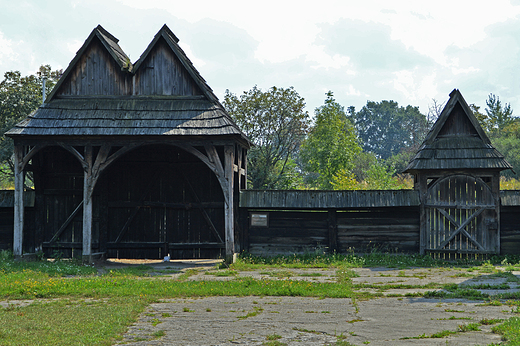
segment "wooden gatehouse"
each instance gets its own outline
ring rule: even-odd
[[[414,175],[415,189],[419,191],[420,205],[420,253],[431,252],[467,254],[500,254],[500,197],[499,182],[500,171],[513,168],[493,146],[459,91],[456,89],[451,92],[449,100],[415,156],[405,171]]]
[[[169,254],[174,258],[209,258],[226,257],[229,261],[238,250],[235,239],[235,218],[239,191],[246,187],[246,160],[250,142],[235,124],[178,44],[178,39],[165,24],[134,65],[120,47],[117,39],[100,26],[94,29],[74,58],[44,104],[6,134],[15,141],[15,190],[13,251],[15,256],[40,250],[49,255],[58,250],[66,256],[80,255],[89,262],[96,253],[127,258],[160,258]],[[33,219],[24,226],[24,209],[23,198],[25,175],[32,174],[35,193]]]

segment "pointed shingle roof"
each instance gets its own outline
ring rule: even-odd
[[[118,44],[118,40],[100,26],[94,29],[76,55],[53,90],[46,103],[5,134],[12,137],[27,136],[190,136],[194,137],[215,136],[235,137],[248,147],[250,142],[227,113],[214,94],[178,44],[178,39],[165,24],[160,30],[137,62],[133,66]],[[75,83],[85,83],[83,73],[87,68],[91,69],[87,83],[99,83],[96,88],[91,89],[105,94],[83,94],[74,88]],[[132,90],[132,81],[138,74],[143,86],[152,83],[167,83],[155,89],[153,94],[146,94],[146,90],[140,90],[137,96]],[[160,49],[169,50],[167,55],[160,55],[166,62],[153,67],[143,65],[148,56]],[[165,87],[169,83],[189,85],[189,88],[178,87],[179,91],[175,94]],[[123,86],[114,95],[106,91],[108,82]],[[153,75],[144,73],[152,67]],[[114,60],[116,64],[102,60]],[[125,94],[119,91],[131,89]],[[103,66],[111,71],[103,71]],[[91,44],[95,44],[97,48],[92,48]],[[92,42],[97,39],[102,43]]]
[[[422,170],[446,170],[469,169],[487,169],[502,170],[513,168],[496,149],[492,146],[491,142],[475,117],[458,89],[454,89],[450,94],[450,98],[439,117],[435,123],[415,156],[410,162],[404,172],[415,174]]]

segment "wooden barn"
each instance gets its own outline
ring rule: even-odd
[[[420,252],[496,254],[500,253],[500,196],[499,183],[500,171],[513,168],[493,146],[459,91],[454,89],[448,102],[417,153],[404,172],[414,174],[415,182],[415,189],[419,191],[420,201]]]
[[[178,39],[165,24],[157,34],[137,62],[133,65],[118,44],[118,40],[100,26],[92,31],[43,105],[6,134],[15,141],[15,187],[13,251],[16,256],[41,250],[49,255],[58,250],[65,256],[81,256],[88,262],[97,254],[126,258],[161,258],[169,254],[174,258],[225,258],[229,261],[238,250],[235,221],[239,190],[246,188],[246,159],[250,142],[235,124],[178,44]],[[34,207],[30,215],[24,215],[23,197],[27,172],[31,174],[34,184]]]

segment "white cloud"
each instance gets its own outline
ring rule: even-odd
[[[16,54],[12,46],[13,46],[12,41],[6,38],[4,38],[4,34],[0,31],[0,65],[7,65],[7,62],[12,61],[14,61],[16,57]]]
[[[66,43],[68,51],[73,54],[77,54],[76,53],[81,47],[83,43],[84,42],[78,39],[74,39],[76,40],[69,41],[67,44]]]
[[[196,55],[192,52],[191,47],[187,44],[180,41],[179,45],[193,64],[198,69],[206,65],[205,61],[196,57]]]

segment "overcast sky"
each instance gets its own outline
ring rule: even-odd
[[[433,99],[445,103],[454,87],[459,89],[468,103],[475,103],[484,109],[487,96],[492,93],[511,105],[516,115],[520,115],[520,0],[468,1],[457,0],[417,1],[366,0],[362,1],[307,1],[265,0],[261,1],[91,0],[0,0],[0,74],[2,78],[6,71],[19,70],[23,75],[35,73],[41,64],[49,64],[55,69],[65,69],[92,30],[99,24],[120,40],[119,44],[135,63],[164,23],[180,38],[180,44],[201,74],[222,101],[226,88],[238,95],[256,85],[265,90],[272,86],[293,87],[306,100],[309,113],[324,102],[326,91],[331,90],[339,103],[346,107],[354,105],[358,111],[368,101],[395,100],[402,106],[418,106],[426,114]]]

